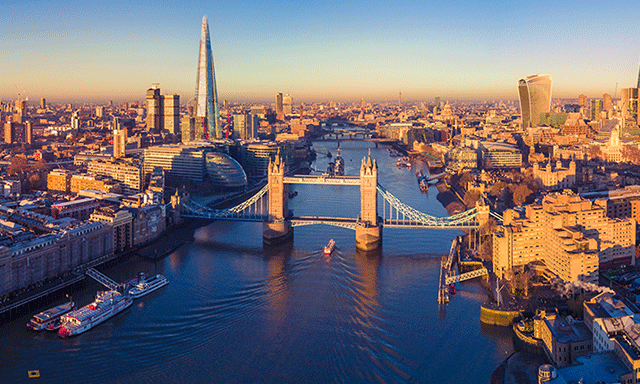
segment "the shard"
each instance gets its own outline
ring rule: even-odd
[[[196,124],[205,124],[205,137],[210,140],[222,138],[222,131],[220,123],[220,115],[215,76],[215,72],[212,53],[207,16],[203,16],[202,27],[199,52],[198,67],[194,106],[194,115],[196,119]]]

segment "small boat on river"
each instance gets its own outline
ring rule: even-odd
[[[330,255],[333,251],[335,247],[335,243],[334,239],[330,239],[328,243],[324,248],[324,254],[326,255]]]

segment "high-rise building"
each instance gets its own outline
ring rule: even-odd
[[[104,108],[103,106],[99,106],[95,108],[96,117],[101,118],[104,116]]]
[[[291,95],[287,93],[283,98],[283,111],[284,115],[288,115],[292,114],[293,108],[292,104],[293,104]]]
[[[161,104],[160,89],[158,88],[158,84],[154,84],[151,88],[147,90],[146,95],[147,114],[147,118],[146,122],[148,131],[152,131],[159,132],[161,128],[161,122],[162,118],[161,115],[163,111]]]
[[[279,114],[283,114],[283,94],[281,93],[277,93],[276,96],[276,113]]]
[[[45,98],[41,98],[40,101],[40,108],[42,109],[46,109],[46,102]]]
[[[220,115],[214,68],[207,16],[203,16],[202,25],[199,53],[196,87],[194,106],[194,117],[204,119],[206,125],[205,136],[209,139],[222,139],[222,128],[220,122]]]
[[[127,133],[126,129],[121,128],[117,117],[115,121],[115,126],[113,132],[113,156],[116,158],[122,158],[126,156],[126,149]]]
[[[536,127],[539,123],[540,117],[540,113],[550,112],[551,98],[551,75],[540,75],[536,74],[519,80],[518,85],[522,118],[522,125],[523,129],[530,127]]]
[[[24,123],[25,138],[25,142],[29,144],[32,144],[33,142],[33,126],[31,121],[26,121],[28,122]]]
[[[586,109],[587,107],[587,99],[586,95],[582,94],[581,93],[578,97],[578,103],[580,106],[581,107]]]
[[[172,134],[176,134],[180,132],[180,126],[179,95],[165,95],[161,96],[164,106],[164,110],[163,129],[167,130]]]
[[[613,108],[612,98],[610,94],[605,93],[603,96],[603,110],[610,112],[614,109]]]
[[[638,88],[622,88],[621,93],[622,109],[623,117],[626,119],[630,119],[635,120],[639,118],[638,109]]]
[[[158,133],[163,130],[167,130],[173,134],[179,133],[180,129],[179,95],[161,95],[157,82],[148,90],[146,94],[147,110],[147,130]]]
[[[4,125],[4,142],[10,144],[14,142],[15,141],[16,131],[17,125],[20,123],[10,122],[6,122]]]
[[[603,100],[599,99],[591,99],[590,102],[590,112],[589,116],[591,121],[599,121],[601,118],[601,112],[604,108],[603,107]]]

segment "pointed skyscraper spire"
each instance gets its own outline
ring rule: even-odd
[[[209,139],[218,139],[222,138],[222,131],[219,116],[220,116],[216,85],[214,64],[213,62],[207,15],[203,16],[199,53],[198,66],[194,107],[194,116],[199,117],[206,118],[206,133]]]

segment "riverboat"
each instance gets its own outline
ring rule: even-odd
[[[167,279],[163,275],[157,274],[157,275],[147,278],[140,279],[140,281],[128,291],[129,295],[133,298],[139,298],[165,286],[169,283]]]
[[[398,160],[396,164],[399,167],[404,167],[411,168],[411,163],[408,157],[405,156],[399,159]]]
[[[330,239],[328,243],[324,248],[324,254],[326,255],[330,255],[333,251],[335,247],[335,243],[334,239]]]
[[[58,331],[58,335],[64,338],[77,335],[86,331],[114,316],[131,306],[133,299],[128,295],[124,295],[114,289],[109,291],[99,291],[96,296],[94,302],[79,309],[70,312],[62,317],[62,326]]]
[[[34,315],[27,325],[30,330],[38,331],[47,330],[53,331],[61,327],[61,317],[71,311],[75,308],[75,304],[73,301],[54,307]]]

